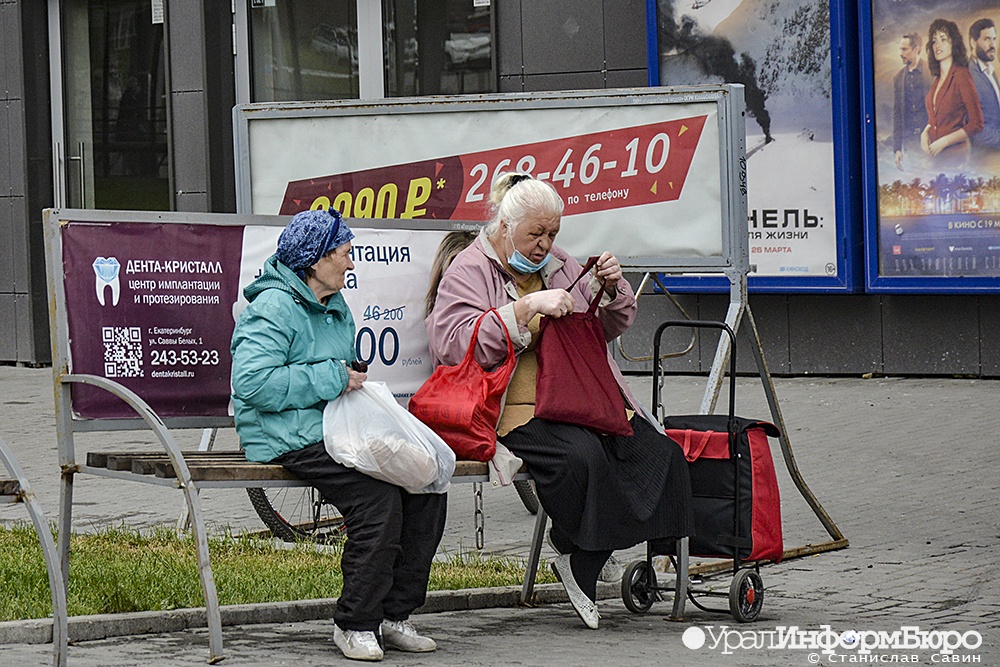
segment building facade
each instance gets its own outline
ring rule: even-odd
[[[239,103],[631,87],[649,86],[647,45],[649,1],[637,0],[235,0],[0,0],[0,91],[0,363],[47,364],[50,358],[41,211],[47,207],[232,212],[236,210],[232,107]],[[772,373],[1000,376],[1000,295],[754,293],[750,299]],[[633,370],[646,369],[652,331],[660,320],[677,317],[679,303],[692,318],[722,319],[728,297],[716,294],[643,295],[638,323],[623,341],[622,366]],[[673,370],[701,372],[710,366],[714,343],[700,340],[694,354],[667,363]],[[745,344],[738,357],[743,370],[754,368]],[[858,178],[837,187],[861,188]]]

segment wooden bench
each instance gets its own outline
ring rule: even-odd
[[[67,625],[66,590],[55,546],[47,519],[32,491],[29,484],[6,441],[0,436],[0,459],[13,479],[0,479],[0,503],[21,503],[25,504],[41,544],[43,555],[49,578],[53,612],[53,664],[57,667],[65,667],[67,658]]]
[[[186,417],[174,420],[162,420],[143,399],[127,388],[111,379],[90,375],[65,374],[58,376],[56,387],[57,406],[62,400],[67,407],[56,415],[69,415],[70,385],[79,384],[94,386],[114,394],[130,406],[141,420],[67,420],[60,429],[60,455],[62,471],[59,529],[59,551],[63,581],[68,580],[69,546],[68,541],[71,534],[73,482],[75,474],[83,473],[177,488],[184,492],[196,544],[200,578],[206,605],[210,655],[209,662],[213,664],[224,658],[221,626],[221,613],[208,550],[208,537],[198,493],[202,488],[245,488],[287,486],[311,487],[279,465],[246,461],[242,452],[186,451],[180,449],[171,428],[200,429],[233,425],[217,418]],[[149,427],[164,448],[160,451],[124,452],[100,451],[88,452],[85,463],[75,463],[74,432],[139,429]],[[522,604],[531,602],[547,520],[545,510],[538,508],[521,594]],[[474,461],[458,461],[452,483],[483,483],[489,480],[488,464]],[[514,479],[530,479],[525,468]]]
[[[239,453],[182,451],[175,437],[176,430],[233,428],[233,418],[225,413],[230,398],[229,343],[239,300],[239,282],[260,266],[288,219],[275,216],[51,210],[45,211],[45,226],[56,425],[61,476],[58,552],[63,583],[68,580],[74,480],[78,473],[181,489],[195,543],[209,631],[210,663],[223,659],[220,609],[208,551],[207,532],[198,493],[203,488],[311,487],[278,466],[246,462]],[[407,321],[420,321],[424,288],[411,293],[404,312],[395,286],[370,302],[385,307],[392,300],[394,319],[369,318],[362,308],[354,316],[367,324],[359,327],[357,346],[379,362],[389,384],[402,392],[415,391],[432,366],[426,348],[420,353],[422,324],[397,336],[401,313],[415,313]],[[422,231],[432,234],[419,240],[412,221],[381,221],[365,243],[405,244],[398,267],[376,260],[356,266],[358,296],[366,285],[377,285],[397,268],[405,268],[407,285],[419,285],[424,271],[429,274],[435,250],[446,232],[469,228],[459,223],[431,220]],[[153,453],[91,452],[84,458],[76,454],[76,434],[151,429],[161,447]],[[538,509],[521,600],[531,600],[547,516]],[[462,461],[452,479],[453,483],[481,483],[489,481],[487,464]],[[251,261],[256,248],[267,246],[267,254]],[[361,240],[363,225],[352,225]],[[271,239],[258,247],[253,239]],[[515,479],[528,480],[526,471]]]

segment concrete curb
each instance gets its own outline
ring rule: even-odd
[[[71,642],[90,641],[122,636],[166,633],[206,627],[205,607],[185,609],[69,617],[68,635]],[[235,626],[276,623],[288,623],[332,619],[337,598],[225,606],[221,607],[222,626]],[[521,586],[501,587],[428,592],[426,602],[415,613],[429,613],[519,606]],[[0,644],[43,644],[52,642],[52,618],[0,622]],[[535,585],[533,605],[569,602],[561,584]],[[598,599],[617,598],[620,594],[620,584],[598,583]]]

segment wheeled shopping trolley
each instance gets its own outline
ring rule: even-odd
[[[622,597],[627,608],[634,613],[644,613],[667,587],[658,587],[653,566],[653,556],[668,555],[677,575],[675,594],[675,615],[679,615],[678,598],[686,598],[703,611],[724,613],[728,610],[707,607],[699,601],[699,597],[729,597],[729,613],[740,622],[752,622],[760,613],[764,600],[764,587],[759,568],[760,561],[779,562],[783,554],[779,494],[767,437],[780,436],[779,428],[770,423],[735,416],[736,339],[733,330],[724,322],[686,320],[663,322],[654,333],[652,407],[658,419],[660,414],[660,340],[664,331],[671,327],[715,328],[724,331],[731,340],[729,399],[728,414],[667,416],[662,423],[666,434],[683,448],[689,467],[693,494],[694,534],[678,542],[677,553],[658,554],[648,545],[646,558],[629,563],[622,578]],[[688,554],[696,556],[732,559],[732,581],[728,592],[696,589],[688,585]]]

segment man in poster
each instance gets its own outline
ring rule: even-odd
[[[904,147],[909,154],[920,154],[919,135],[927,124],[927,116],[925,101],[928,88],[928,80],[926,72],[921,64],[922,42],[920,35],[914,32],[903,36],[899,45],[899,52],[903,66],[896,75],[893,82],[894,95],[893,120],[893,145],[895,156],[895,166],[902,171]]]
[[[993,19],[981,18],[973,23],[969,28],[970,46],[976,58],[970,63],[970,68],[978,95],[984,118],[984,129],[972,137],[973,146],[994,149],[1000,148],[1000,87],[994,65],[996,55],[997,33]]]

